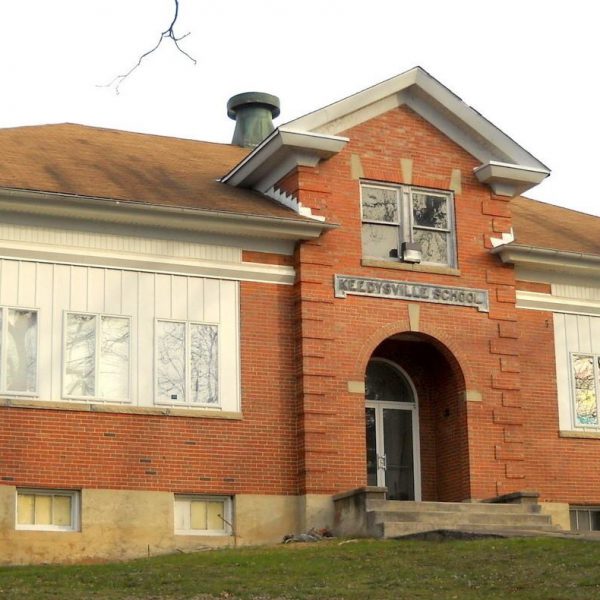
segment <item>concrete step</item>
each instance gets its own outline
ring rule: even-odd
[[[425,512],[411,511],[369,511],[369,518],[374,523],[389,523],[393,522],[410,523],[425,523],[435,528],[441,528],[452,525],[485,525],[489,523],[507,527],[516,526],[524,526],[535,527],[547,525],[551,523],[550,517],[546,515],[530,513],[505,513],[497,512],[493,514],[479,511],[450,511]]]
[[[422,512],[426,513],[455,511],[458,512],[482,512],[490,514],[531,514],[539,513],[541,509],[538,504],[501,504],[477,502],[424,502],[402,501],[378,500],[369,500],[367,504],[367,510],[371,511],[386,512],[403,511]]]
[[[560,530],[550,525],[534,527],[522,526],[508,526],[491,523],[484,525],[479,525],[459,524],[441,527],[422,522],[413,523],[397,522],[388,522],[379,524],[379,529],[380,537],[387,538],[393,538],[440,530],[453,531],[459,531],[468,533],[497,535],[510,536],[533,536],[559,534]]]

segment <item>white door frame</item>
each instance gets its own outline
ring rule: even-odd
[[[384,358],[376,357],[369,361],[384,362],[399,372],[409,384],[415,403],[387,401],[365,400],[365,407],[375,409],[377,466],[377,485],[385,488],[385,444],[383,426],[383,409],[411,411],[413,451],[414,493],[415,501],[421,501],[421,472],[418,397],[414,384],[404,369],[392,361]]]

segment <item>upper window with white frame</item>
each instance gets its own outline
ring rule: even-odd
[[[364,257],[403,262],[402,243],[417,244],[421,254],[420,262],[427,264],[456,267],[456,243],[453,198],[452,192],[419,188],[407,185],[386,185],[377,183],[363,182],[361,188],[362,245]]]
[[[218,325],[214,324],[196,323],[187,321],[157,320],[156,325],[156,401],[161,404],[219,406],[219,397],[218,367],[219,345]]]
[[[47,490],[38,490],[18,489],[17,493],[16,514],[16,529],[25,530],[68,531],[77,531],[79,527],[79,493],[75,491]]]
[[[0,307],[0,388],[2,393],[12,395],[35,395],[37,391],[38,320],[38,314],[36,310],[18,308]]]
[[[73,312],[66,312],[65,316],[63,394],[66,398],[87,400],[127,402],[130,398],[130,321],[129,317]]]
[[[574,420],[575,426],[584,427],[599,428],[598,403],[600,396],[600,355],[577,353],[573,353],[571,357],[572,392]]]

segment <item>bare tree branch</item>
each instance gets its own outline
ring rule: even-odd
[[[98,86],[99,87],[111,87],[115,84],[115,92],[118,96],[120,92],[120,87],[124,80],[130,76],[134,71],[140,67],[144,59],[157,50],[165,39],[172,40],[177,50],[195,64],[198,62],[180,46],[179,42],[188,36],[190,32],[178,37],[175,35],[174,28],[178,18],[179,8],[179,0],[174,0],[175,8],[174,16],[168,28],[160,34],[158,41],[155,46],[141,55],[136,63],[124,74],[116,76],[112,81],[107,84]]]

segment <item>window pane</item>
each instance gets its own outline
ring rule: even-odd
[[[422,261],[427,262],[445,264],[449,264],[448,255],[448,233],[426,230],[415,229],[413,233],[414,242],[419,244],[422,254]]]
[[[189,501],[181,500],[176,500],[174,507],[175,529],[180,530],[188,529],[189,528],[187,524],[189,519],[190,503]]]
[[[363,220],[372,221],[382,221],[392,223],[398,223],[398,190],[362,186],[362,198]]]
[[[200,501],[191,501],[190,505],[191,513],[191,520],[190,525],[192,530],[193,529],[203,530],[207,529],[207,511],[206,502]]]
[[[435,228],[448,229],[448,203],[446,198],[422,193],[413,193],[413,213],[414,225],[418,226]]]
[[[112,317],[101,317],[101,336],[98,396],[103,398],[120,399],[127,399],[129,395],[129,319]]]
[[[157,384],[158,400],[162,402],[180,402],[185,401],[185,327],[184,323],[160,321],[157,324],[157,352],[158,356],[157,363]]]
[[[35,517],[34,511],[35,501],[34,495],[26,494],[18,494],[17,499],[17,513],[18,517],[17,522],[22,525],[33,525]]]
[[[47,495],[35,495],[35,525],[48,525],[52,524],[52,497]]]
[[[363,255],[365,256],[388,259],[398,257],[398,249],[399,243],[397,226],[392,226],[368,224],[362,224],[362,235]]]
[[[214,404],[218,403],[218,328],[214,325],[197,325],[193,324],[190,326],[191,334],[191,402]]]
[[[211,501],[207,503],[207,529],[212,530],[223,530],[225,526],[222,517],[224,517],[224,503],[221,501]]]
[[[594,377],[594,361],[592,356],[573,355],[572,361],[575,389],[575,408],[577,424],[581,425],[598,424],[597,405]]]
[[[37,326],[37,315],[36,311],[16,310],[10,309],[8,313],[8,319],[6,357],[6,385],[8,391],[35,391],[36,387]]]
[[[65,353],[65,394],[71,396],[95,396],[95,356],[96,334],[96,317],[92,315],[74,314],[67,314],[67,321],[66,344]]]
[[[71,526],[71,496],[53,496],[53,524],[57,526]]]

